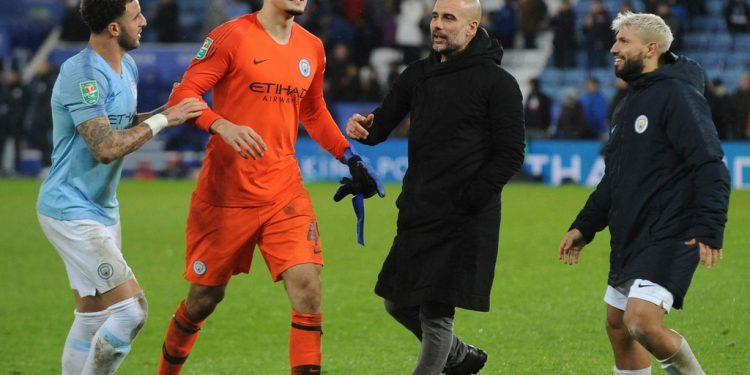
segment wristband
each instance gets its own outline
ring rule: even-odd
[[[162,113],[158,113],[150,117],[144,121],[150,128],[152,132],[152,136],[156,136],[162,129],[166,128],[168,124],[168,120],[166,116]]]

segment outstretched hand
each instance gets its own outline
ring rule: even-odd
[[[698,246],[700,255],[700,263],[704,265],[707,268],[711,268],[717,264],[719,260],[723,260],[723,253],[722,249],[716,249],[693,238],[690,240],[685,242],[685,245],[692,246]]]
[[[558,250],[558,256],[565,264],[572,265],[577,264],[579,261],[580,253],[587,244],[581,232],[577,229],[573,228],[566,234],[561,243]]]
[[[365,117],[356,113],[351,116],[346,125],[346,133],[350,138],[355,139],[365,139],[370,135],[368,130],[372,125],[374,120],[374,116],[372,113]]]

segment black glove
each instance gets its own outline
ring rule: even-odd
[[[383,198],[385,194],[384,189],[377,175],[369,164],[362,159],[359,155],[352,155],[346,159],[346,163],[349,167],[351,178],[345,177],[340,180],[341,184],[335,192],[333,199],[337,202],[344,198],[348,194],[356,195],[361,194],[364,198],[368,198],[372,196],[376,193]]]
[[[364,204],[364,198],[368,198],[372,196],[377,192],[381,198],[385,196],[384,188],[382,183],[372,167],[349,147],[344,151],[344,155],[340,161],[348,165],[352,178],[346,177],[341,179],[340,184],[333,197],[334,201],[338,202],[349,194],[353,194],[352,202],[357,220],[356,230],[358,243],[364,246],[364,219],[365,215]]]

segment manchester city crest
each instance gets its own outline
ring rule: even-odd
[[[298,66],[299,68],[300,73],[305,77],[309,77],[311,72],[311,66],[309,62],[306,58],[302,58],[299,62]]]
[[[642,115],[638,116],[635,122],[634,126],[636,133],[641,134],[645,132],[648,126],[648,119],[645,115]]]
[[[114,272],[112,265],[108,263],[103,263],[98,266],[97,270],[99,277],[106,280],[112,277],[112,276]]]
[[[203,275],[206,271],[206,266],[204,262],[200,260],[196,260],[195,262],[194,260],[192,267],[193,267],[193,271],[198,275]]]

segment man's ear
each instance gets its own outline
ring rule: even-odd
[[[478,20],[474,20],[469,23],[469,27],[467,32],[467,36],[472,37],[476,35],[479,26],[479,22]]]
[[[110,35],[114,37],[119,37],[121,31],[120,30],[120,26],[116,22],[112,22],[108,24],[106,29],[109,34]]]

